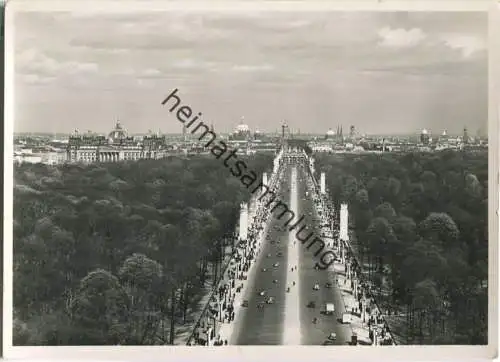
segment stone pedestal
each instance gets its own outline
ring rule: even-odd
[[[314,178],[315,169],[314,160],[314,158],[310,157],[309,162],[310,170]]]
[[[343,204],[341,205],[340,214],[340,235],[339,233],[340,240],[344,241],[348,241],[349,240],[348,231],[348,206],[347,204]]]
[[[243,240],[246,241],[248,236],[248,206],[245,202],[240,205],[240,210],[239,231],[239,240]]]

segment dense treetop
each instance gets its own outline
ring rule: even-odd
[[[15,321],[14,344],[153,344],[172,343],[175,316],[182,309],[184,314],[206,278],[209,263],[219,273],[224,246],[233,235],[238,218],[240,201],[248,200],[250,193],[229,171],[221,161],[209,156],[88,165],[71,164],[54,167],[40,164],[22,164],[15,167],[14,212],[14,291]],[[271,165],[271,154],[244,159],[248,167],[259,175]],[[160,339],[167,319],[170,323],[171,337],[168,341]]]
[[[363,267],[378,299],[384,300],[406,318],[403,343],[487,343],[488,197],[488,156],[486,151],[477,153],[445,151],[435,153],[340,155],[323,155],[317,159],[318,169],[325,172],[330,193],[337,206],[342,202],[349,203],[353,243],[363,262]],[[396,306],[406,307],[406,311]]]

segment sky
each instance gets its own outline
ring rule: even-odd
[[[15,132],[93,132],[106,133],[112,129],[118,118],[130,133],[145,133],[149,130],[180,134],[182,125],[160,103],[176,87],[182,103],[203,114],[204,123],[213,123],[216,132],[230,132],[243,120],[253,130],[275,132],[285,120],[293,132],[322,133],[341,124],[346,131],[353,124],[361,134],[413,134],[427,127],[434,135],[446,130],[449,134],[460,133],[465,125],[472,132],[487,130],[487,14],[468,12],[253,12],[150,12],[121,13],[57,12],[19,12],[15,14],[14,58],[15,64]]]

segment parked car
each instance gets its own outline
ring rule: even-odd
[[[242,307],[248,307],[249,303],[248,300],[244,300],[242,303]]]
[[[316,308],[316,302],[314,301],[310,301],[307,305],[308,308]]]

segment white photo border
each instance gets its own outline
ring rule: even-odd
[[[461,360],[494,359],[498,353],[498,245],[499,227],[498,199],[499,167],[498,162],[500,154],[498,145],[500,108],[500,2],[488,0],[450,1],[443,0],[371,1],[360,0],[352,1],[309,1],[305,0],[289,1],[234,0],[230,1],[207,0],[203,1],[187,0],[182,1],[80,0],[14,0],[7,3],[5,10],[5,39],[4,160],[4,209],[3,342],[3,357],[7,359],[52,360],[61,359],[110,360],[156,360],[173,359],[181,361],[191,361],[201,359],[205,361],[236,360],[334,360],[356,361],[373,360]],[[330,11],[334,10],[365,11],[483,11],[488,13],[488,77],[488,123],[489,157],[488,186],[489,224],[488,333],[488,346],[391,346],[374,349],[369,348],[305,346],[287,347],[241,346],[211,347],[153,346],[96,346],[12,347],[13,279],[13,180],[14,88],[14,13],[22,11],[33,11],[48,12],[73,10],[95,12],[167,11],[188,12],[194,11],[219,12],[244,12],[248,10],[273,11]]]

